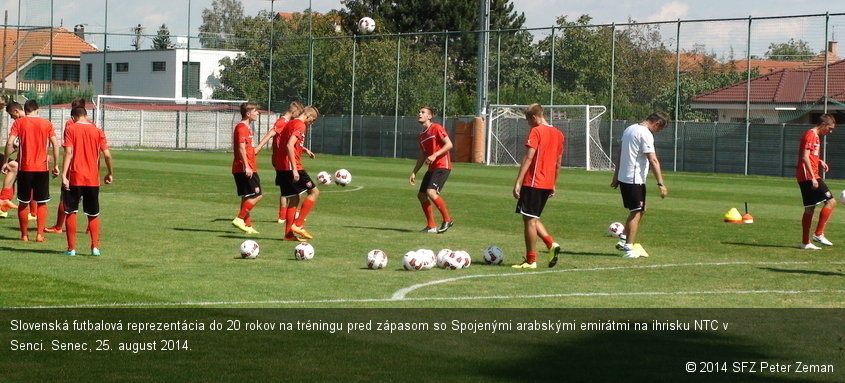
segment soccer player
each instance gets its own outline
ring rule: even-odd
[[[822,249],[810,242],[810,230],[816,205],[824,202],[825,206],[821,209],[817,225],[812,240],[829,247],[834,244],[825,237],[825,227],[837,203],[834,197],[821,177],[820,173],[829,171],[829,165],[820,158],[820,137],[829,134],[834,130],[836,123],[835,118],[829,114],[823,114],[820,118],[818,124],[805,132],[801,139],[798,154],[798,161],[796,169],[796,176],[802,195],[804,211],[802,219],[802,243],[798,248],[806,250],[818,250]]]
[[[306,231],[303,226],[308,215],[313,208],[319,195],[319,190],[303,167],[301,160],[301,154],[304,150],[304,144],[307,128],[319,118],[319,110],[313,106],[306,106],[300,116],[290,121],[281,135],[281,139],[285,146],[284,151],[286,159],[281,164],[281,170],[277,170],[276,183],[280,188],[282,196],[287,198],[288,204],[286,215],[285,231],[283,241],[299,241],[297,235],[306,239],[312,239],[313,235]],[[303,192],[307,192],[307,196],[303,202],[297,216],[297,207],[300,201],[300,196]],[[315,157],[309,151],[311,158]]]
[[[649,257],[643,246],[636,242],[639,226],[646,209],[646,189],[645,182],[650,167],[656,179],[661,198],[665,198],[668,193],[655,149],[653,133],[659,132],[668,125],[668,115],[663,112],[654,112],[641,122],[627,127],[623,133],[620,148],[620,154],[616,159],[616,168],[610,186],[614,188],[619,187],[624,207],[630,211],[625,225],[624,234],[617,245],[617,249],[623,251],[623,257],[630,258]]]
[[[240,104],[240,112],[243,120],[236,125],[233,131],[233,141],[234,157],[232,167],[232,171],[238,194],[241,198],[240,210],[236,218],[232,220],[232,225],[249,234],[258,234],[258,231],[253,228],[249,213],[262,198],[262,193],[253,144],[253,134],[250,124],[258,119],[259,112],[257,104],[250,102]]]
[[[424,164],[428,164],[428,169],[420,185],[417,196],[425,216],[427,224],[421,231],[428,233],[443,233],[453,226],[453,221],[449,214],[445,201],[440,194],[450,174],[452,166],[450,152],[453,146],[448,134],[442,125],[431,122],[434,112],[431,107],[421,107],[418,112],[418,121],[424,130],[418,135],[420,151],[419,157],[409,178],[410,185],[416,185],[416,174]],[[432,203],[436,206],[442,217],[442,222],[439,228],[436,227],[433,212]]]
[[[532,104],[524,112],[527,121],[531,128],[524,144],[527,148],[518,173],[513,190],[513,197],[518,200],[515,213],[521,214],[523,218],[526,253],[523,263],[511,266],[515,268],[536,269],[536,241],[539,236],[549,250],[549,267],[554,267],[557,263],[560,251],[560,246],[549,233],[540,219],[541,214],[548,199],[555,195],[557,178],[564,150],[563,146],[565,138],[562,132],[556,128],[548,124],[544,116],[544,110],[540,104]]]
[[[83,210],[88,217],[87,230],[91,238],[91,255],[100,256],[99,244],[100,228],[99,213],[99,181],[100,153],[102,153],[107,169],[107,173],[103,179],[104,183],[110,184],[114,181],[112,159],[104,132],[87,119],[87,112],[84,105],[72,108],[71,115],[73,123],[65,129],[63,137],[64,156],[62,168],[62,185],[65,192],[63,196],[64,200],[67,245],[66,256],[76,256],[77,214],[80,200],[82,200]]]
[[[10,159],[6,161],[7,156],[3,155],[1,159],[4,165],[2,171],[5,175],[2,190],[0,190],[0,217],[5,218],[8,216],[8,210],[18,208],[11,200],[14,195],[14,185],[17,178],[19,163],[14,159]],[[14,122],[25,116],[22,105],[12,100],[6,107],[6,110]],[[18,143],[14,143],[15,148],[17,148]]]
[[[261,149],[266,145],[269,140],[274,139],[271,146],[272,152],[271,161],[273,166],[276,171],[282,170],[282,164],[287,160],[285,157],[285,148],[286,144],[282,142],[282,134],[287,124],[293,118],[299,117],[305,107],[298,101],[291,102],[287,111],[281,116],[277,120],[274,124],[273,128],[269,130],[261,140],[254,153],[258,155]],[[282,224],[286,224],[287,198],[280,194],[279,200],[278,223]],[[313,152],[303,147],[309,157],[314,158]]]
[[[56,215],[57,219],[55,225],[45,228],[46,233],[62,233],[65,222],[66,216],[64,203],[66,192],[66,188],[61,188],[60,199],[57,208],[57,213]],[[85,108],[86,102],[84,98],[79,97],[72,100],[71,105],[71,114],[74,108],[79,107]],[[66,121],[64,127],[65,132],[75,123],[72,115],[71,118]]]
[[[24,206],[18,208],[18,215],[22,241],[28,241],[28,209],[25,205],[34,200],[37,204],[37,229],[36,242],[42,242],[46,241],[43,235],[46,224],[47,214],[46,202],[50,201],[49,184],[49,161],[47,149],[49,145],[52,149],[53,165],[52,172],[55,176],[59,174],[58,159],[58,144],[53,126],[48,120],[38,117],[38,103],[31,98],[23,105],[26,116],[15,121],[10,132],[5,149],[5,156],[7,160],[14,150],[14,142],[19,139],[19,171],[17,176],[18,188],[18,199]],[[8,162],[3,167],[4,172],[8,166]]]

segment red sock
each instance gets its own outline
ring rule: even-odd
[[[245,225],[248,227],[251,227],[252,225],[251,216],[249,215],[248,214],[246,218],[244,218]]]
[[[76,213],[67,214],[66,220],[66,235],[68,246],[67,250],[75,250],[76,246],[76,238],[77,224]]]
[[[19,223],[21,235],[22,237],[28,235],[27,230],[28,232],[28,205],[21,204],[23,205],[19,205],[18,214]]]
[[[825,226],[832,214],[833,210],[832,208],[825,206],[827,207],[822,208],[820,214],[819,219],[815,233],[815,235],[819,236],[824,234],[825,230]]]
[[[806,244],[810,242],[809,234],[811,223],[812,225],[813,214],[809,214],[805,213],[802,217],[802,243]]]
[[[443,221],[447,222],[451,222],[452,220],[448,212],[445,201],[443,198],[438,198],[433,201],[436,206],[441,214],[443,218]]]
[[[535,263],[536,261],[536,252],[527,252],[526,255],[526,262],[529,263]]]
[[[311,200],[306,198],[303,202],[298,216],[295,223],[298,227],[302,227],[307,216],[309,214],[315,203]]]
[[[60,201],[58,205],[57,214],[57,220],[55,226],[54,224],[54,228],[59,229],[63,228],[66,218],[66,214],[64,205],[63,201]]]
[[[427,221],[427,227],[430,228],[435,228],[436,226],[436,222],[435,224],[433,213],[433,209],[430,202],[427,199],[425,202],[421,202],[422,209],[424,213],[425,217]]]
[[[99,220],[97,216],[88,216],[88,231],[90,232],[91,240],[91,248],[99,248],[100,224]]]
[[[549,236],[545,236],[541,237],[542,241],[543,241],[547,248],[549,248],[553,245],[552,244],[554,241],[552,236],[548,235]]]
[[[237,217],[246,220],[249,215],[250,209],[251,211],[254,207],[256,205],[248,200],[243,200],[240,207],[240,210]]]
[[[286,220],[286,213],[287,207],[285,206],[281,206],[280,204],[278,212],[278,219],[281,220]]]
[[[37,235],[43,235],[47,220],[47,207],[46,203],[38,203],[36,212],[37,220],[36,219],[37,225]]]
[[[292,236],[293,234],[291,230],[291,226],[295,221],[296,214],[297,212],[297,208],[295,207],[288,207],[286,214],[285,232],[285,236]]]
[[[0,190],[0,199],[5,200],[11,200],[13,197],[13,188],[2,188],[2,190]]]

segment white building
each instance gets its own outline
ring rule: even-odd
[[[96,52],[83,52],[81,56],[80,77],[80,84],[90,83],[95,95],[119,95],[126,96],[210,99],[214,89],[219,86],[220,60],[227,57],[233,59],[245,52],[233,50],[188,49],[182,48],[159,50],[139,50]],[[102,71],[105,63],[105,77]]]

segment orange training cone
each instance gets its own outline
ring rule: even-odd
[[[745,223],[753,223],[754,221],[754,220],[753,216],[747,213],[743,215],[742,216],[742,222]]]

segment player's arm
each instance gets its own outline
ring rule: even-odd
[[[253,169],[250,168],[247,157],[246,152],[246,143],[242,142],[238,142],[239,149],[239,153],[240,159],[244,165],[244,169],[245,173],[248,178],[251,178],[253,173]]]
[[[288,140],[286,145],[288,160],[290,164],[294,181],[299,181],[299,174],[296,168],[295,154],[295,147],[297,140],[297,136],[292,134]]]
[[[4,162],[2,166],[2,173],[4,174],[8,173],[8,162],[11,161],[11,156],[14,151],[14,143],[16,139],[17,141],[17,136],[13,135],[9,135],[5,148],[4,155],[5,153],[5,158]]]
[[[311,150],[306,147],[303,146],[303,149],[308,157],[312,159],[315,159],[315,155]]]
[[[271,128],[265,135],[261,140],[258,145],[255,149],[255,154],[258,155],[261,149],[266,145],[269,140],[273,138],[276,134],[276,133],[275,129]]]
[[[442,147],[431,155],[426,158],[425,161],[428,164],[433,163],[437,158],[441,156],[448,151],[452,149],[453,145],[448,135],[441,139]]]
[[[409,177],[409,181],[410,185],[415,185],[416,174],[420,169],[425,162],[426,161],[426,157],[423,150],[421,149],[417,160],[413,170]]]
[[[50,145],[52,146],[53,162],[54,166],[53,167],[52,173],[54,177],[60,175],[59,162],[59,147],[58,142],[55,136],[51,136],[49,139]]]
[[[562,151],[561,153],[557,159],[555,170],[555,180],[552,187],[552,191],[549,197],[553,197],[556,193],[556,186],[557,180],[561,166],[563,155]]]
[[[62,185],[65,190],[69,190],[69,175],[68,177],[69,166],[74,155],[74,148],[71,146],[64,146],[64,156],[62,166],[62,170],[61,174],[62,178]]]
[[[620,162],[621,149],[614,158],[613,163],[614,161],[614,171],[612,180],[610,184],[611,188],[617,188],[619,184],[618,178]]]
[[[817,174],[817,170],[812,168],[812,163],[810,157],[811,150],[803,147],[801,157],[803,166],[806,174],[810,175],[813,190],[818,188]]]
[[[109,149],[104,149],[102,151],[106,166],[107,170],[107,174],[104,178],[104,183],[109,184],[113,183],[113,172],[112,157]]]
[[[513,195],[515,199],[519,199],[522,182],[536,154],[536,148],[531,147],[527,147],[527,149],[523,159],[515,182],[513,191]]]
[[[668,189],[665,185],[659,160],[655,152],[646,153],[646,155],[653,173],[657,181],[660,192],[661,198],[665,198],[668,194]]]

